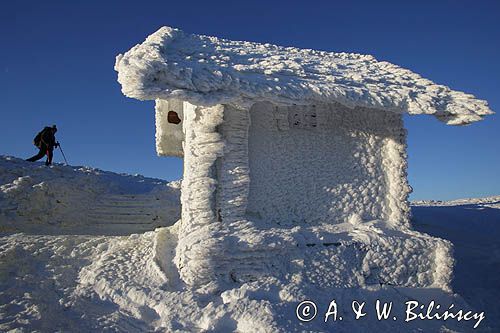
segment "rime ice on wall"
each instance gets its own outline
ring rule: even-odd
[[[353,287],[374,284],[391,284],[416,287],[431,286],[448,290],[452,271],[451,244],[408,230],[406,205],[397,195],[407,195],[408,187],[405,180],[404,135],[400,117],[394,114],[371,112],[370,116],[357,119],[353,114],[363,114],[363,110],[354,111],[344,119],[339,106],[310,108],[276,108],[267,104],[259,104],[250,110],[243,110],[228,106],[220,106],[208,108],[194,106],[186,102],[184,106],[185,115],[184,174],[181,199],[183,208],[175,259],[181,277],[187,284],[212,290],[219,288],[221,283],[247,282],[270,276],[285,280],[291,276],[301,275],[305,282],[320,287]],[[316,172],[327,172],[322,185],[328,184],[333,187],[350,183],[354,194],[337,199],[326,192],[324,197],[308,188],[308,184],[292,179],[285,181],[278,175],[293,172],[307,176],[307,166],[290,163],[268,165],[263,161],[265,169],[258,169],[252,159],[252,141],[257,138],[267,138],[269,144],[278,143],[277,150],[268,152],[278,160],[286,154],[294,154],[297,149],[307,155],[300,142],[307,139],[306,132],[316,130],[341,133],[332,148],[344,144],[345,150],[355,147],[360,154],[357,160],[347,152],[338,158],[355,161],[344,166],[350,170],[354,165],[361,169],[348,173],[345,179],[330,178],[329,170],[319,168]],[[293,141],[299,146],[280,146],[278,139],[262,131],[253,134],[250,126],[259,125],[259,112],[266,115],[273,114],[265,108],[274,108],[277,122],[269,121],[265,116],[260,120],[278,128],[286,133],[285,138]],[[311,205],[300,213],[307,217],[316,214],[316,220],[299,219],[293,220],[279,214],[285,212],[285,207],[275,212],[258,206],[286,206],[287,199],[296,205],[298,198],[307,198]],[[267,180],[271,187],[283,187],[283,193],[268,193],[258,188],[268,203],[256,200],[255,185]],[[363,195],[365,185],[369,188],[372,175],[381,188],[373,202],[366,202],[369,194]],[[380,146],[371,163],[362,159],[372,157],[366,146],[368,141]],[[321,154],[306,156],[312,168],[323,159]],[[328,210],[314,204],[314,198],[330,204],[332,209]],[[356,162],[372,165],[375,170],[369,172]],[[324,267],[319,275],[316,268],[319,264]],[[296,129],[303,135],[292,135]],[[253,169],[264,173],[256,176]],[[264,212],[258,217],[259,208]],[[377,212],[380,216],[368,215]]]
[[[247,211],[268,221],[291,223],[342,223],[355,211],[363,220],[384,219],[399,224],[407,222],[407,208],[394,202],[406,199],[409,189],[406,183],[404,163],[405,135],[400,115],[381,111],[360,109],[349,110],[340,105],[331,106],[279,107],[266,103],[258,103],[250,109],[251,121],[249,138],[250,192]]]
[[[191,284],[195,283],[208,282],[214,275],[213,257],[208,254],[214,252],[221,252],[220,245],[215,239],[215,235],[221,228],[221,224],[215,224],[215,190],[217,183],[215,176],[215,162],[222,154],[224,146],[221,135],[216,131],[216,127],[222,123],[223,117],[223,106],[218,106],[207,108],[198,107],[184,102],[184,125],[185,135],[184,158],[184,172],[181,191],[182,219],[179,232],[176,261],[181,275],[186,283]]]
[[[226,224],[241,220],[245,217],[248,200],[249,184],[250,180],[249,173],[248,132],[250,121],[249,110],[239,109],[228,105],[224,105],[224,120],[218,129],[222,136],[225,144],[223,154],[216,165],[217,171],[216,177],[218,182],[216,202],[216,208],[218,215],[218,220],[224,220]]]

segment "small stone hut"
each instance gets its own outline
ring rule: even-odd
[[[410,226],[408,196],[411,190],[407,182],[406,132],[402,118],[403,114],[429,114],[449,125],[463,125],[478,121],[491,112],[486,102],[469,95],[432,82],[410,71],[367,55],[327,52],[221,39],[207,36],[187,34],[175,28],[163,27],[127,52],[117,57],[115,68],[124,94],[131,98],[156,101],[156,146],[159,155],[184,157],[184,172],[182,186],[182,218],[178,226],[178,242],[174,259],[183,280],[190,286],[253,281],[264,277],[297,274],[320,286],[358,286],[372,283],[449,289],[453,262],[450,243],[413,231]],[[318,264],[324,268],[321,277],[314,269]]]

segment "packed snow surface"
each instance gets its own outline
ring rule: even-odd
[[[306,331],[323,332],[466,332],[473,331],[496,332],[500,324],[497,301],[500,296],[498,281],[500,257],[500,222],[499,197],[450,203],[420,203],[413,208],[415,230],[451,240],[455,244],[456,274],[453,284],[454,294],[435,288],[406,288],[375,284],[348,288],[349,281],[332,281],[331,287],[318,289],[296,272],[297,262],[291,262],[289,276],[272,277],[244,283],[233,282],[215,289],[210,283],[193,288],[184,284],[174,263],[179,223],[171,224],[179,216],[179,196],[178,183],[170,183],[138,176],[120,175],[84,167],[46,166],[9,157],[0,157],[0,331],[54,331],[93,332],[97,331],[128,332],[152,331],[165,332],[290,332]],[[453,303],[455,308],[485,313],[477,329],[472,328],[477,321],[437,320],[416,320],[405,322],[405,302],[415,300],[428,305],[432,299],[446,309]],[[144,228],[119,230],[113,224],[130,221],[125,212],[112,210],[110,206],[120,207],[131,214],[140,210],[146,201],[153,202],[160,201],[167,212],[158,216],[158,221],[149,225],[150,231],[143,232]],[[361,238],[376,234],[385,225],[379,220],[368,223],[353,220],[343,229],[358,233]],[[304,300],[312,300],[317,304],[318,316],[310,322],[300,322],[296,316],[296,306]],[[308,278],[319,279],[328,276],[330,270],[344,268],[328,263],[318,263],[317,267],[309,266]],[[375,301],[393,302],[392,315],[398,319],[376,320]],[[326,310],[335,298],[342,320],[324,322]],[[99,230],[83,213],[101,206],[101,226]],[[365,303],[366,316],[356,320],[351,309],[353,299]],[[133,196],[141,196],[134,207]],[[143,221],[150,215],[142,215],[136,219]],[[38,209],[29,211],[29,203]],[[323,251],[337,246],[332,244]]]
[[[211,106],[218,104],[231,104],[247,108],[254,103],[267,101],[277,105],[300,105],[340,103],[351,108],[362,107],[381,109],[400,113],[419,114],[431,114],[450,125],[461,125],[480,120],[485,116],[492,113],[485,101],[477,99],[472,95],[452,90],[446,86],[436,84],[408,70],[385,61],[379,61],[368,55],[328,52],[222,39],[208,36],[189,34],[174,28],[163,27],[126,53],[117,56],[115,67],[124,95],[142,100],[169,99],[184,100],[196,105]]]
[[[180,218],[180,182],[168,183],[162,180],[114,173],[84,166],[74,167],[55,164],[48,168],[41,163],[30,163],[16,158],[0,156],[0,219],[0,232],[22,232],[52,234],[68,233],[73,234],[106,234],[120,235],[143,231],[152,230],[156,227],[172,225]]]

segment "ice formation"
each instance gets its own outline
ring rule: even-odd
[[[461,125],[480,120],[491,112],[486,102],[431,82],[408,70],[364,55],[304,50],[188,34],[165,26],[124,54],[117,57],[115,67],[124,95],[143,100],[156,100],[157,154],[184,157],[184,175],[182,183],[182,219],[173,233],[178,241],[174,252],[167,255],[178,270],[179,278],[188,286],[209,292],[223,291],[235,283],[243,284],[275,278],[281,281],[300,280],[304,285],[325,288],[367,287],[375,285],[393,285],[409,287],[435,287],[449,292],[453,265],[450,242],[411,230],[409,219],[408,195],[411,191],[406,178],[406,131],[403,126],[402,114],[431,114],[450,125]],[[319,275],[316,267],[323,267]]]
[[[184,282],[192,286],[213,285],[216,290],[226,283],[254,281],[269,276],[285,278],[296,270],[306,284],[315,284],[322,287],[356,287],[379,283],[417,287],[435,287],[449,290],[452,271],[451,244],[410,230],[407,197],[410,189],[406,181],[405,135],[400,115],[380,111],[348,110],[338,106],[276,107],[266,103],[257,103],[248,111],[225,105],[202,107],[183,102],[183,139],[184,173],[181,198],[182,215],[174,261]],[[312,129],[294,129],[287,117],[306,112],[314,108],[317,126]],[[322,277],[309,275],[316,265],[324,268]],[[289,127],[277,124],[274,118],[282,115]]]
[[[257,101],[266,101],[274,104],[303,105],[339,103],[350,108],[363,107],[413,114],[431,114],[448,124],[455,125],[465,124],[480,120],[485,116],[492,113],[486,102],[466,93],[452,90],[448,87],[436,84],[408,70],[384,61],[379,61],[368,55],[329,52],[248,42],[234,41],[207,36],[188,34],[175,28],[163,27],[126,53],[117,57],[115,66],[124,95],[141,100],[172,99],[184,100],[196,105],[210,106],[218,104],[250,105]]]

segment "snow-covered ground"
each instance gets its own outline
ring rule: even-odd
[[[292,332],[296,331],[381,332],[453,332],[481,331],[494,332],[500,330],[500,312],[496,302],[500,296],[500,209],[500,197],[444,202],[417,202],[412,207],[414,229],[452,241],[455,247],[455,278],[452,285],[455,295],[438,289],[403,288],[386,285],[373,285],[360,288],[332,288],[319,290],[292,276],[286,280],[270,277],[258,281],[228,285],[225,290],[218,290],[209,285],[196,289],[188,288],[179,277],[177,268],[173,263],[177,241],[178,218],[180,214],[178,181],[171,183],[139,176],[121,175],[85,167],[73,167],[58,165],[48,168],[38,163],[28,163],[13,157],[0,157],[0,331],[59,331],[84,332],[107,331],[130,332],[144,331],[221,332]],[[472,327],[479,320],[416,320],[405,322],[405,301],[416,300],[428,305],[432,299],[445,310],[453,302],[455,309],[471,309],[486,316],[475,331]],[[303,300],[312,300],[317,304],[318,316],[309,322],[300,322],[296,316],[296,307]],[[377,320],[374,306],[377,299],[393,303],[392,315],[398,319]],[[365,303],[366,316],[356,320],[350,306],[354,300]],[[338,309],[337,322],[331,315],[325,324],[324,319],[330,302],[335,299]],[[311,274],[319,278],[327,267],[317,267]]]
[[[87,167],[73,167],[56,164],[47,169],[42,163],[31,163],[17,158],[0,156],[0,203],[1,215],[0,232],[23,232],[33,234],[69,234],[124,235],[144,231],[152,230],[156,227],[173,225],[180,217],[180,181],[168,183],[162,180],[108,172]]]
[[[500,196],[464,199],[445,202],[439,201],[420,201],[412,203],[413,225],[416,230],[451,241],[454,245],[455,266],[454,271],[453,290],[464,298],[470,304],[485,311],[487,316],[486,322],[490,323],[496,332],[500,331],[500,308],[499,304],[500,296]]]

